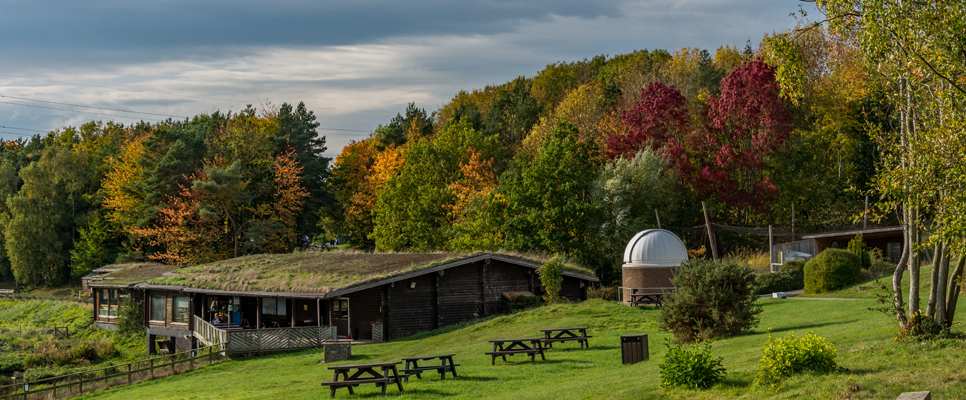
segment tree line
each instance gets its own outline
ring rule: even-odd
[[[0,257],[0,277],[25,285],[59,285],[89,273],[93,269],[114,262],[153,260],[176,265],[199,263],[259,252],[286,252],[298,245],[301,238],[318,232],[318,211],[330,201],[325,188],[330,160],[323,156],[326,138],[318,136],[316,116],[301,103],[258,111],[250,106],[238,112],[204,114],[182,121],[170,120],[154,124],[140,123],[127,126],[110,122],[92,122],[24,140],[5,141],[0,152],[0,197],[6,199],[0,206],[3,245]]]

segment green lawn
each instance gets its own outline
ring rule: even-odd
[[[713,346],[715,354],[722,357],[728,372],[726,381],[707,391],[665,390],[659,386],[659,364],[665,352],[663,341],[668,335],[657,329],[658,310],[651,308],[633,308],[596,300],[576,304],[556,305],[382,344],[355,346],[350,363],[396,361],[407,356],[455,353],[460,378],[441,381],[430,373],[423,380],[411,379],[402,395],[390,388],[390,397],[410,399],[439,398],[583,399],[702,399],[717,398],[740,399],[774,398],[793,399],[865,398],[894,399],[903,391],[932,390],[935,398],[966,398],[966,360],[963,340],[922,343],[894,340],[895,324],[881,313],[866,310],[876,305],[875,300],[765,300],[761,324],[752,334],[717,341]],[[174,399],[327,399],[329,391],[318,384],[331,378],[317,350],[236,360],[175,376],[92,394],[84,398],[99,399],[165,398]],[[787,380],[785,389],[767,391],[750,386],[769,331],[777,337],[793,332],[800,336],[810,331],[827,338],[837,347],[840,371],[829,375],[803,375]],[[592,349],[579,351],[575,343],[559,344],[547,352],[547,360],[531,364],[519,355],[493,366],[483,353],[492,349],[488,339],[536,336],[541,328],[589,325]],[[629,366],[621,365],[619,335],[649,333],[651,361]],[[372,384],[358,387],[355,397],[342,388],[336,398],[370,398],[378,396],[379,390]],[[957,324],[955,331],[963,331],[963,324]]]

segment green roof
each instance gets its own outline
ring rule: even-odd
[[[95,286],[105,286],[104,282],[110,282],[110,286],[123,286],[140,283],[156,286],[167,286],[228,291],[251,292],[326,293],[388,278],[411,274],[420,270],[441,266],[466,259],[489,255],[534,265],[542,264],[542,257],[533,255],[517,255],[501,253],[375,253],[356,251],[305,251],[286,254],[263,254],[242,257],[193,266],[177,267],[151,263],[113,265],[108,267],[127,267],[123,270],[106,274],[102,281],[91,283]],[[568,263],[564,273],[593,281],[598,280],[591,270]]]

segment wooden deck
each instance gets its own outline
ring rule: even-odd
[[[226,350],[230,353],[256,353],[285,350],[292,350],[319,347],[325,342],[335,339],[335,326],[258,329],[219,329],[195,315],[193,335],[205,344],[214,343],[224,343]]]

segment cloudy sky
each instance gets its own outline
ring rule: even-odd
[[[535,74],[548,63],[627,53],[637,49],[676,49],[687,46],[713,50],[722,45],[744,46],[749,39],[756,48],[764,33],[792,28],[797,21],[788,15],[811,5],[797,0],[532,0],[444,1],[440,0],[272,1],[123,0],[65,1],[1,0],[0,9],[0,103],[0,138],[11,139],[98,119],[126,123],[188,117],[204,112],[238,110],[246,106],[304,102],[319,118],[331,155],[337,154],[349,140],[363,138],[380,123],[386,123],[410,101],[432,112],[461,89],[471,90]]]

